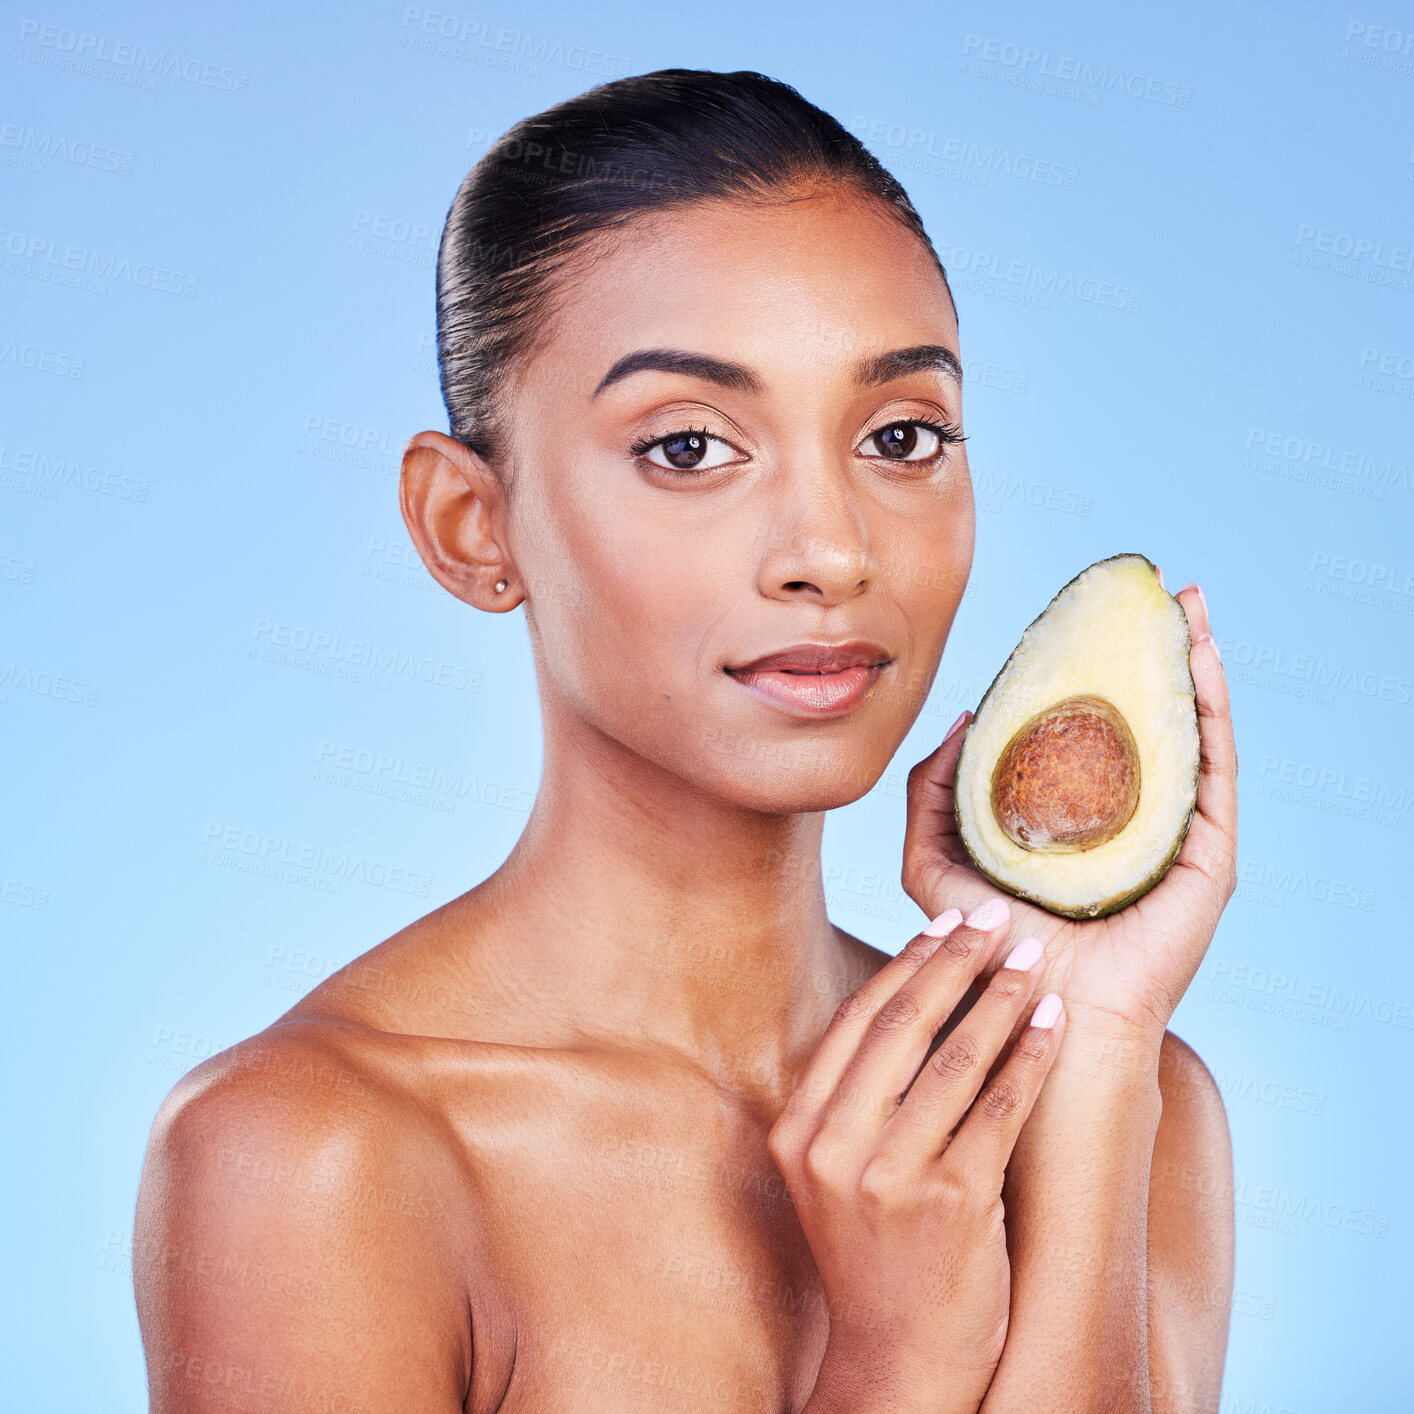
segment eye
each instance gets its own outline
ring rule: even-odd
[[[894,421],[868,435],[861,445],[861,450],[872,445],[876,452],[863,451],[864,455],[889,460],[915,462],[931,461],[940,456],[946,445],[959,443],[965,440],[957,424],[914,418]]]
[[[689,428],[636,444],[631,449],[635,455],[643,457],[655,466],[667,471],[694,472],[715,468],[728,462],[736,450],[722,439],[711,435],[704,429]]]

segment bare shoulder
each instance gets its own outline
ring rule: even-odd
[[[196,1409],[215,1386],[244,1396],[280,1397],[297,1382],[334,1408],[340,1397],[393,1405],[416,1397],[419,1407],[459,1409],[471,1371],[463,1255],[447,1237],[461,1228],[447,1208],[459,1190],[454,1151],[400,1080],[397,1057],[383,1054],[381,1040],[346,1024],[284,1019],[195,1068],[168,1094],[152,1126],[139,1189],[134,1237],[134,1278],[154,1410]],[[408,1368],[419,1370],[417,1388],[406,1386]]]
[[[1216,1080],[1195,1050],[1172,1032],[1165,1032],[1160,1050],[1159,1077],[1162,1112],[1155,1144],[1155,1161],[1151,1176],[1151,1188],[1173,1198],[1173,1206],[1184,1207],[1177,1195],[1190,1192],[1209,1199],[1232,1190],[1232,1156],[1228,1118]]]
[[[1150,1175],[1148,1248],[1150,1305],[1150,1346],[1155,1414],[1171,1409],[1217,1410],[1231,1305],[1234,1267],[1234,1193],[1231,1139],[1219,1085],[1197,1053],[1175,1034],[1166,1031],[1160,1050],[1159,1082],[1162,1105]]]
[[[287,1015],[262,1031],[206,1060],[182,1077],[164,1100],[153,1122],[148,1155],[181,1172],[213,1163],[246,1171],[238,1156],[264,1145],[303,1151],[310,1159],[336,1140],[348,1166],[396,1163],[398,1155],[427,1134],[388,1042],[397,1040],[346,1020]],[[404,1143],[387,1143],[395,1132]]]

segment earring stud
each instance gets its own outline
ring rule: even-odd
[[[508,586],[508,581],[503,578],[496,583],[494,587],[496,593],[502,593]]]

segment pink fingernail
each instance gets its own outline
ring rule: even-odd
[[[945,936],[958,926],[962,921],[962,913],[956,908],[950,908],[927,925],[923,931],[927,935],[939,937]]]
[[[1035,1027],[1047,1029],[1052,1028],[1062,1013],[1062,1000],[1058,994],[1048,993],[1039,1002],[1033,1015],[1030,1024]]]
[[[1003,965],[1005,969],[1027,971],[1041,959],[1044,951],[1042,943],[1032,936],[1023,940],[1014,947],[1007,957]]]
[[[1009,917],[1009,907],[999,898],[994,898],[986,901],[973,911],[965,920],[968,927],[982,931],[986,931],[995,928]]]
[[[1162,589],[1164,586],[1164,579],[1162,569],[1156,565],[1155,568],[1157,578]]]
[[[948,740],[964,722],[968,715],[967,711],[963,711],[949,729],[945,736],[944,741]]]

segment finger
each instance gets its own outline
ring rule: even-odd
[[[812,1121],[837,1088],[840,1079],[859,1042],[880,1008],[941,944],[945,936],[964,921],[960,910],[952,907],[933,920],[871,978],[842,1001],[817,1043],[776,1124],[782,1131],[798,1124],[802,1131],[813,1130]]]
[[[1194,824],[1176,862],[1182,870],[1195,871],[1206,883],[1221,885],[1235,862],[1237,815],[1237,761],[1228,686],[1209,622],[1206,602],[1198,585],[1189,585],[1176,596],[1188,615],[1193,642],[1190,658],[1200,732],[1200,765]]]
[[[1195,581],[1175,592],[1174,597],[1183,609],[1188,620],[1191,638],[1196,642],[1201,635],[1211,633],[1211,627],[1206,599],[1201,588]]]
[[[924,1061],[933,1038],[1001,943],[1009,926],[1010,912],[1004,901],[994,897],[951,930],[927,959],[876,1011],[863,1033],[840,1078],[821,1127],[843,1136],[876,1135],[893,1113]]]
[[[904,866],[907,873],[911,857],[925,853],[931,856],[941,852],[945,858],[958,863],[967,863],[967,857],[957,837],[953,793],[956,764],[973,713],[964,711],[940,745],[910,770],[907,782],[907,818],[904,848]]]
[[[1000,1194],[1004,1170],[1026,1118],[1030,1115],[1045,1079],[1053,1065],[1065,1032],[1066,1019],[1063,1001],[1055,992],[1044,995],[1002,1067],[983,1089],[963,1119],[942,1156],[942,1163],[963,1182],[985,1183],[989,1191],[995,1180],[995,1194]]]
[[[881,1146],[894,1152],[903,1164],[921,1167],[938,1157],[973,1101],[1045,972],[1045,951],[1039,939],[1026,938],[1013,948],[965,1019],[927,1061],[885,1129]]]

